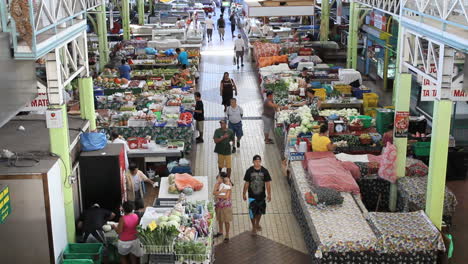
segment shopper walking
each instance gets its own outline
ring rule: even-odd
[[[220,40],[224,40],[225,28],[225,21],[223,16],[222,13],[220,17],[217,21],[218,31],[220,38]]]
[[[243,60],[245,49],[244,42],[242,38],[241,34],[238,34],[238,38],[234,40],[234,49],[236,57],[236,61],[237,69],[239,69],[239,65],[240,65],[243,67],[244,67],[244,58]],[[240,62],[240,64],[238,63]]]
[[[230,17],[231,31],[231,35],[234,40],[234,34],[236,27],[236,21],[237,23],[235,13],[231,13]]]
[[[252,226],[252,233],[255,235],[258,231],[262,231],[262,227],[260,226],[260,222],[262,215],[264,215],[266,211],[266,201],[271,202],[271,182],[272,180],[268,170],[261,165],[261,159],[260,155],[255,155],[253,158],[253,165],[246,172],[244,177],[243,198],[245,202],[247,199],[246,193],[248,192],[249,215],[251,220]]]
[[[134,207],[132,203],[127,201],[123,203],[122,207],[124,214],[119,220],[118,226],[113,226],[119,236],[118,245],[117,243],[118,252],[120,256],[121,263],[127,264],[128,263],[135,264],[140,263],[140,258],[143,254],[140,242],[137,236],[137,227],[139,223],[139,217],[134,212]]]
[[[204,107],[200,92],[195,92],[194,94],[196,102],[194,113],[194,118],[196,121],[196,129],[199,133],[199,135],[196,139],[196,143],[203,143],[204,119]]]
[[[230,179],[231,173],[232,159],[232,155],[230,142],[234,140],[234,133],[232,130],[228,129],[227,125],[226,120],[220,120],[220,128],[216,129],[214,133],[214,137],[213,137],[215,144],[215,148],[214,152],[218,154],[218,164],[219,172],[221,172],[223,168],[227,168],[227,175]]]
[[[237,103],[237,102],[236,98],[232,98],[230,101],[230,105],[231,106],[227,107],[226,114],[228,122],[228,128],[232,130],[234,132],[235,136],[233,142],[233,144],[232,153],[236,153],[236,145],[238,149],[239,147],[240,149],[240,141],[243,135],[242,120],[243,114],[243,110]],[[237,141],[236,139],[237,136]]]
[[[273,91],[268,91],[266,94],[266,98],[263,104],[263,108],[262,119],[264,126],[264,133],[265,139],[264,137],[265,144],[274,144],[273,140],[269,138],[269,134],[272,129],[273,131],[274,124],[275,112],[281,109],[285,109],[286,107],[282,108],[278,105],[274,103],[274,95]]]
[[[214,22],[211,15],[210,16],[209,14],[208,19],[205,20],[205,22],[207,33],[208,42],[212,41],[212,35],[214,27]]]
[[[126,174],[126,181],[127,199],[134,204],[135,209],[138,210],[144,207],[144,202],[143,197],[144,197],[142,184],[145,182],[150,183],[154,188],[157,185],[152,181],[142,172],[138,169],[135,163],[131,163],[129,166],[129,170]]]
[[[226,112],[227,106],[231,105],[230,104],[230,100],[235,96],[232,95],[238,96],[237,87],[233,79],[230,78],[228,72],[225,72],[221,81],[220,86],[220,94],[222,97],[222,103],[224,107],[224,112]]]
[[[215,185],[213,190],[213,194],[215,198],[215,208],[216,216],[218,224],[218,232],[213,236],[216,237],[223,236],[223,226],[225,229],[225,237],[224,242],[228,242],[229,240],[230,222],[232,222],[232,202],[231,198],[232,190],[232,184],[229,178],[225,172],[221,172],[217,177],[217,181]]]

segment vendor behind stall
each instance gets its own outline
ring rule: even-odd
[[[144,207],[144,201],[143,186],[144,182],[150,183],[154,187],[156,187],[156,183],[152,181],[142,172],[137,168],[136,164],[132,163],[129,166],[129,170],[126,175],[126,183],[127,197],[128,201],[134,202],[136,211]]]
[[[181,48],[176,48],[176,52],[178,55],[177,59],[179,64],[189,66],[189,56],[187,52],[183,50],[179,49]]]
[[[330,139],[327,134],[328,134],[328,128],[325,124],[320,127],[320,133],[314,133],[312,137],[312,150],[315,152],[320,152],[333,151],[336,147],[336,145],[332,143]]]
[[[121,62],[121,66],[118,67],[119,72],[120,74],[120,78],[124,78],[128,80],[132,79],[131,78],[130,74],[131,70],[131,68],[128,64],[126,59],[122,59]]]
[[[94,204],[82,214],[77,225],[78,229],[83,231],[83,242],[88,243],[106,243],[105,237],[103,231],[103,226],[110,220],[114,219],[115,214],[110,211],[106,209],[100,208],[99,204]]]
[[[313,88],[308,88],[306,93],[306,97],[305,101],[291,106],[298,107],[306,105],[310,108],[313,115],[317,115],[320,109],[321,103],[321,101],[319,97],[315,96],[315,90],[311,89]]]
[[[302,70],[302,72],[297,76],[304,79],[306,83],[306,84],[310,84],[312,81],[312,77],[313,76],[309,75],[308,70],[305,66]]]
[[[174,87],[181,87],[183,84],[182,77],[181,79],[180,73],[176,72],[171,79],[171,86]]]

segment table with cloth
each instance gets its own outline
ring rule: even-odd
[[[408,176],[399,179],[397,183],[398,192],[397,205],[397,210],[404,212],[409,212],[421,210],[424,210],[426,205],[426,195],[428,176]],[[457,202],[456,198],[453,192],[447,187],[445,189],[444,203],[443,214],[443,218],[447,225],[451,225],[453,215],[454,215]]]
[[[364,207],[358,196],[342,192],[343,204],[331,206],[318,205],[314,206],[307,203],[305,194],[311,190],[305,171],[300,161],[294,161],[290,163],[291,177],[291,196],[293,212],[301,228],[309,253],[314,259],[314,263],[377,263],[381,264],[400,263],[436,263],[438,253],[444,249],[440,234],[428,219],[423,212],[407,213],[369,213]],[[412,243],[414,237],[416,242]]]
[[[128,127],[114,126],[116,127],[111,127],[99,128],[109,134],[113,132],[117,132],[117,133],[125,138],[134,137],[142,137],[151,136],[152,140],[155,140],[156,137],[165,137],[171,140],[175,140],[184,141],[185,145],[185,152],[191,151],[193,138],[194,130],[193,126],[185,127],[171,127],[167,126],[163,127]]]

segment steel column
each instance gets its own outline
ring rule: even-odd
[[[329,1],[331,0],[322,0],[321,7],[321,16],[320,35],[320,41],[328,41],[329,39],[329,29],[330,9],[330,5]]]
[[[139,25],[144,25],[145,23],[145,10],[144,12],[145,1],[143,0],[137,0],[138,16],[138,21]]]
[[[442,219],[444,202],[446,175],[450,129],[452,106],[453,103],[449,100],[436,100],[434,103],[434,107],[433,124],[435,124],[432,129],[431,144],[429,167],[429,175],[427,187],[426,204],[426,213],[437,228],[440,230],[442,225]]]
[[[122,5],[121,13],[123,32],[123,39],[126,40],[130,40],[130,9],[129,0],[123,0],[121,1]]]
[[[51,152],[59,156],[61,160],[60,164],[63,187],[64,202],[67,230],[67,236],[68,242],[73,243],[75,240],[76,233],[75,226],[75,220],[73,200],[73,190],[70,184],[69,177],[71,174],[71,167],[70,150],[69,133],[68,120],[66,108],[66,105],[61,105],[59,106],[51,106],[56,109],[60,109],[62,113],[63,123],[62,128],[50,128],[49,131],[50,145]]]
[[[395,111],[409,111],[410,102],[411,86],[411,74],[402,73],[398,73],[399,77],[395,89],[397,90],[396,93]],[[407,143],[407,137],[403,138],[394,138],[394,143],[396,147],[397,151],[396,169],[397,177],[401,178],[406,175],[406,165]],[[397,193],[397,188],[396,184],[391,184],[390,193],[390,197],[389,208],[392,212],[396,210]]]
[[[80,96],[80,109],[81,117],[90,121],[90,130],[96,130],[96,116],[95,111],[94,98],[93,83],[92,78],[88,77],[86,78],[81,78],[78,80]]]
[[[109,51],[107,38],[107,34],[106,13],[106,7],[103,3],[103,5],[100,5],[97,9],[98,13],[96,14],[98,27],[98,32],[97,30],[98,38],[98,42],[99,62],[99,67],[101,71],[103,70],[105,65],[109,62]]]
[[[350,68],[357,69],[357,56],[358,34],[359,12],[359,6],[356,2],[352,1],[350,7],[350,14],[349,29],[348,40],[347,63],[347,68]]]

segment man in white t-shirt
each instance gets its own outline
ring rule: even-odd
[[[185,22],[183,19],[182,21],[180,17],[178,17],[177,20],[176,25],[175,23],[176,28],[181,29],[185,27]]]
[[[207,31],[208,42],[212,41],[212,35],[214,27],[214,20],[213,22],[212,17],[213,16],[209,15],[208,19],[205,20],[205,23]]]
[[[234,49],[236,57],[237,70],[238,68],[239,70],[239,60],[240,58],[242,68],[244,66],[243,59],[245,49],[243,40],[241,34],[238,34],[238,38],[234,40]]]
[[[240,146],[240,141],[243,135],[242,119],[243,117],[243,110],[237,103],[237,102],[236,98],[232,98],[230,102],[231,102],[231,104],[228,108],[227,106],[226,115],[228,122],[228,128],[232,130],[233,131],[235,136],[233,142],[233,146],[232,153],[236,153],[236,145],[238,149]],[[236,142],[236,137],[237,139],[237,145]]]

